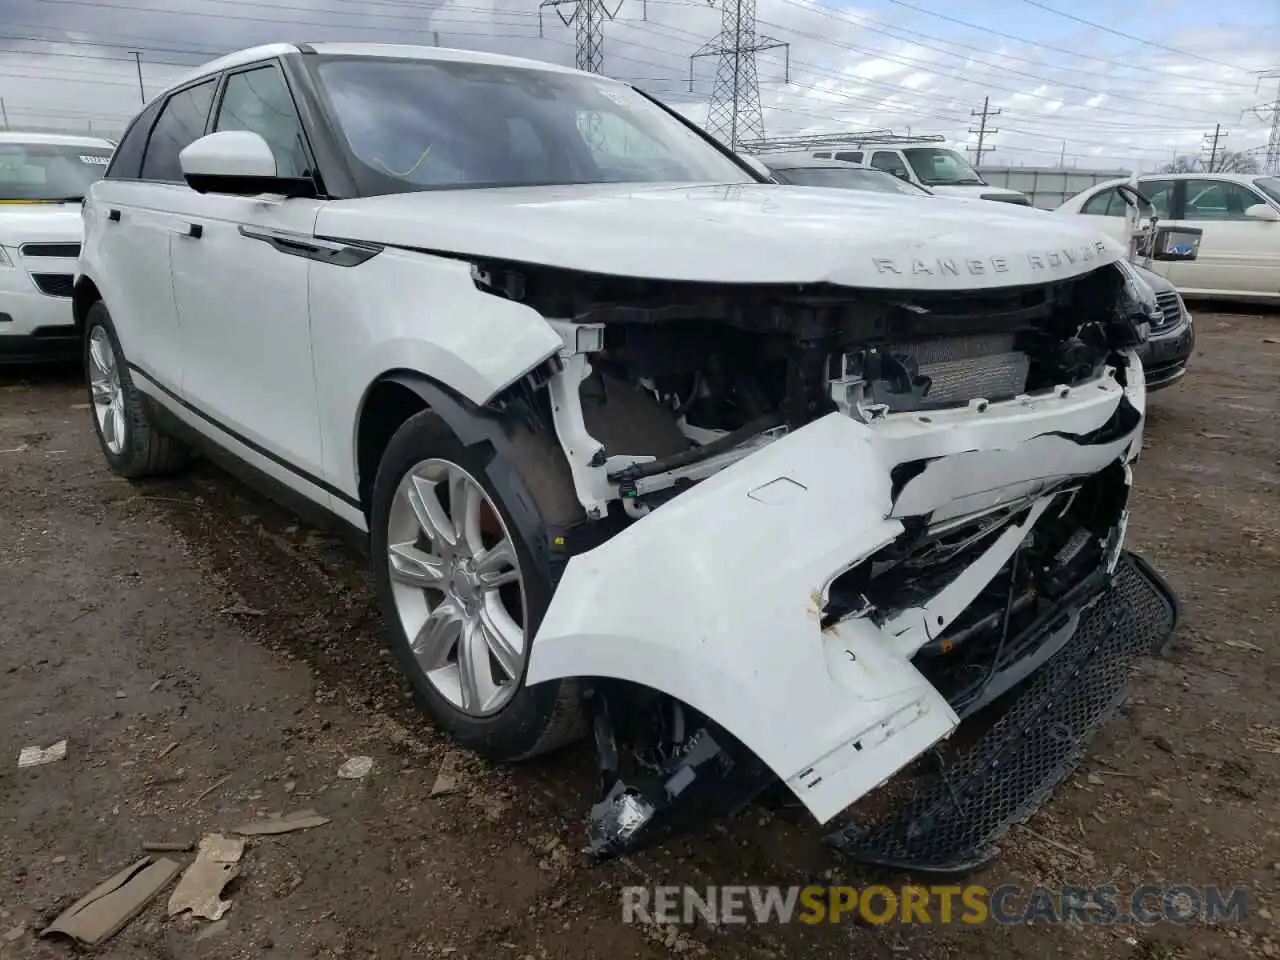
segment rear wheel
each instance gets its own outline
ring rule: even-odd
[[[388,444],[375,479],[371,507],[371,551],[378,591],[392,647],[420,702],[440,726],[460,743],[495,761],[515,760],[551,750],[573,738],[580,730],[578,691],[571,681],[554,681],[530,687],[525,684],[531,641],[551,599],[552,586],[477,453],[463,446],[440,419],[428,411],[406,420]],[[542,523],[578,507],[566,470],[556,470],[558,452],[530,440],[522,452],[538,452],[537,462],[515,467]]]
[[[104,456],[112,470],[125,477],[138,478],[176,472],[189,462],[187,446],[153,426],[145,400],[134,384],[107,308],[100,300],[90,309],[85,322],[84,360],[94,427]]]

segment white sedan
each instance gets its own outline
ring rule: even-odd
[[[1187,174],[1153,174],[1137,177],[1138,188],[1152,201],[1161,223],[1194,227],[1204,231],[1196,260],[1156,262],[1151,268],[1175,284],[1183,296],[1280,303],[1280,177],[1226,173],[1191,173]],[[1126,240],[1125,202],[1116,188],[1129,180],[1115,180],[1098,184],[1065,201],[1055,212],[1092,217],[1117,239]]]

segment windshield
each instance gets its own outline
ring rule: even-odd
[[[1263,177],[1255,180],[1254,185],[1264,192],[1273,202],[1280,204],[1280,178],[1272,177]]]
[[[111,151],[107,146],[81,146],[28,142],[0,142],[0,201],[62,201],[83,199],[92,183],[101,178],[110,159]]]
[[[921,183],[928,186],[943,185],[986,185],[986,182],[961,154],[953,150],[944,148],[907,148],[902,151]]]
[[[862,190],[887,193],[927,196],[926,192],[887,173],[877,170],[843,167],[800,167],[796,168],[781,168],[777,171],[789,184],[807,186]]]
[[[445,61],[332,57],[321,58],[315,72],[352,156],[362,192],[377,194],[435,189],[561,184],[657,182],[754,183],[752,176],[693,130],[629,87],[600,78],[490,64]]]

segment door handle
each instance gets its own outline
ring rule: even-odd
[[[119,222],[121,219],[121,211],[118,209],[110,209],[108,213],[108,220],[112,222]]]
[[[188,225],[185,235],[194,239],[200,239],[203,235],[203,226],[200,224],[192,223]]]

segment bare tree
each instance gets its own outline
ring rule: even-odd
[[[1164,165],[1159,172],[1166,173],[1229,173],[1258,174],[1260,170],[1257,158],[1249,153],[1234,151],[1221,151],[1211,166],[1200,157],[1194,156],[1178,156],[1172,163]]]

